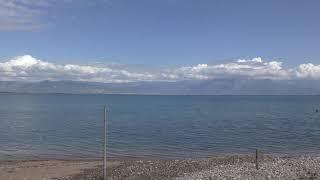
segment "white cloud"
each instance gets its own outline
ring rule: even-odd
[[[258,63],[262,63],[263,62],[261,57],[258,57],[254,58],[250,60],[240,59],[236,61],[239,63],[246,63],[251,62]]]
[[[320,79],[320,65],[315,65],[311,63],[306,63],[308,64],[302,64],[297,67],[295,71],[297,77],[302,78],[319,79]]]
[[[44,19],[48,14],[49,9],[53,7],[58,3],[68,3],[72,1],[68,0],[0,0],[0,31],[23,30],[35,30],[40,29],[47,26],[48,22],[44,21]]]
[[[320,65],[308,64],[302,64],[294,68],[288,69],[282,67],[282,63],[278,61],[265,61],[258,57],[248,60],[244,60],[244,59],[228,63],[211,65],[209,64],[200,64],[192,66],[185,66],[169,69],[159,69],[156,71],[146,68],[139,68],[126,65],[116,65],[112,64],[108,65],[97,64],[93,65],[67,64],[57,64],[37,59],[29,55],[22,56],[19,56],[7,61],[0,63],[0,80],[19,80],[30,81],[53,80],[71,80],[78,81],[101,82],[117,82],[154,81],[169,81],[192,80],[221,79],[219,78],[235,78],[268,79],[278,80],[293,79],[320,79]]]
[[[108,66],[101,67],[86,65],[66,64],[64,65],[51,63],[43,61],[36,59],[29,55],[23,55],[25,56],[20,56],[6,62],[0,63],[0,72],[1,80],[29,80],[33,81],[42,80],[69,80],[84,81],[107,82],[118,82],[141,81],[147,81],[153,79],[153,75],[149,73],[145,72],[130,72],[125,69],[106,67]]]
[[[0,0],[0,31],[13,31],[17,30],[22,31],[38,30],[46,27],[55,22],[48,22],[49,17],[53,18],[57,16],[53,10],[62,6],[78,3],[82,3],[86,6],[100,2],[101,1],[71,0]],[[75,18],[75,16],[70,13],[70,17]]]
[[[40,22],[39,18],[43,12],[39,7],[41,6],[42,7],[46,1],[44,0],[0,0],[0,30],[28,30],[37,29],[41,27],[43,25]]]
[[[257,79],[290,79],[290,72],[282,68],[282,63],[277,61],[265,62],[259,57],[251,60],[239,60],[236,62],[222,64],[214,65],[203,64],[199,64],[195,66],[189,66],[180,68],[174,71],[180,78],[193,79],[208,79],[217,78],[234,77],[238,77],[240,76],[245,77],[249,77]]]

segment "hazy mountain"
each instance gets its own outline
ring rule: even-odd
[[[181,95],[190,94],[195,94],[199,95],[203,94],[218,95],[291,95],[311,95],[320,94],[320,85],[319,81],[313,80],[263,80],[241,79],[215,79],[217,80],[194,81],[162,82],[142,82],[120,83],[97,83],[73,81],[52,81],[30,82],[6,81],[0,82],[0,92],[31,93],[87,93],[91,94],[94,93],[117,94],[183,94]]]

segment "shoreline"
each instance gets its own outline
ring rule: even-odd
[[[254,155],[234,155],[216,156],[207,158],[175,160],[155,159],[128,159],[108,160],[107,167],[107,174],[110,179],[175,179],[180,180],[203,179],[230,179],[234,178],[239,179],[320,179],[320,156],[311,156],[307,155],[293,156],[267,154],[263,154],[258,157],[259,163],[259,170],[255,170]],[[77,160],[65,160],[50,159],[46,160],[9,160],[0,161],[0,180],[5,179],[47,179],[71,180],[84,179],[100,179],[102,176],[102,160],[93,159]]]

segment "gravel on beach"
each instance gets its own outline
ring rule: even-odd
[[[299,180],[303,180],[320,179],[320,156],[292,156],[288,157],[282,156],[273,156],[267,155],[259,157],[259,170],[256,169],[253,156],[243,155],[234,155],[230,156],[219,156],[210,158],[202,159],[174,160],[129,160],[121,161],[117,165],[108,167],[107,170],[108,180],[111,179],[115,180],[119,179],[136,180],[159,179],[193,180],[234,179],[258,180],[273,179],[290,180],[294,179]],[[60,178],[60,180],[89,180],[102,179],[102,167],[100,166],[93,169],[87,169],[77,175]]]

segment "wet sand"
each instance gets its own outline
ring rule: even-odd
[[[219,156],[203,159],[171,160],[126,160],[108,161],[107,174],[109,179],[134,179],[138,180],[157,179],[174,179],[178,180],[205,179],[250,179],[254,180],[265,179],[315,179],[320,179],[320,156],[289,156],[291,157],[282,156],[266,155],[259,157],[259,169],[255,169],[254,156],[244,155],[232,155],[230,156]],[[102,161],[91,160],[81,161],[73,161],[50,160],[46,161],[14,161],[10,162],[6,161],[0,162],[0,179],[10,180],[10,179],[41,179],[76,180],[87,180],[102,179]]]
[[[102,164],[101,162],[93,160],[80,161],[76,160],[71,161],[59,160],[35,160],[31,161],[0,161],[0,180],[42,180],[55,179],[60,177],[64,177],[80,173],[84,170],[89,168],[95,168]]]

